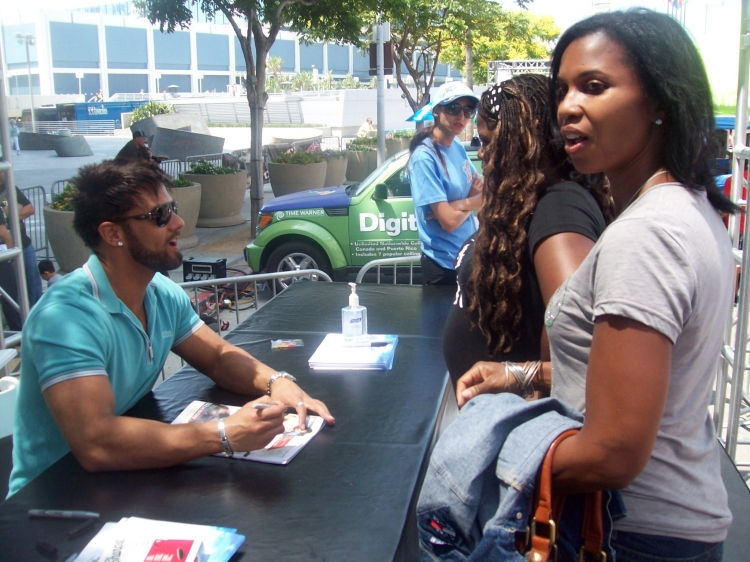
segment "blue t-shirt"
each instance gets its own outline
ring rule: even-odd
[[[197,331],[203,324],[193,309],[188,297],[182,289],[161,274],[156,274],[148,286],[144,302],[148,323],[148,334],[144,331],[141,323],[115,294],[97,257],[93,253],[86,264],[63,278],[47,291],[31,311],[22,331],[23,357],[14,426],[13,468],[9,486],[9,497],[71,450],[46,405],[42,393],[54,384],[77,377],[94,376],[107,376],[112,387],[115,401],[114,415],[121,415],[151,390],[171,349]]]
[[[431,204],[445,201],[449,202],[467,197],[476,172],[461,142],[456,139],[449,148],[426,139],[412,154],[409,162],[411,189],[414,202],[418,228],[423,253],[434,260],[444,268],[452,270],[455,258],[463,242],[478,229],[476,218],[472,215],[453,232],[448,232],[442,228],[437,218],[433,215],[428,221],[427,217],[432,213]],[[435,150],[440,150],[445,160],[445,169],[437,154]]]

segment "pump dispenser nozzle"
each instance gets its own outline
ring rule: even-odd
[[[359,299],[357,294],[356,293],[356,283],[351,282],[347,284],[349,284],[351,288],[351,293],[349,297],[349,305],[352,306],[358,306],[359,304]]]
[[[366,338],[367,332],[367,311],[365,307],[360,306],[355,283],[348,283],[351,287],[351,293],[349,296],[349,306],[342,309],[342,331],[345,342],[352,342]]]

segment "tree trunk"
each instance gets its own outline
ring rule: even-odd
[[[466,85],[473,90],[473,41],[471,29],[467,29],[466,33],[465,52],[465,65]],[[469,121],[466,131],[467,133],[467,137],[471,139],[474,135],[474,125],[473,121]]]

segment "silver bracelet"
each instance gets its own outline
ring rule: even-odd
[[[267,395],[270,396],[271,394],[271,389],[273,382],[279,378],[286,378],[295,383],[297,379],[290,374],[284,371],[279,371],[271,376],[268,381],[267,386]]]
[[[231,447],[226,434],[225,425],[225,418],[220,418],[218,422],[218,427],[220,438],[224,451],[225,457],[233,457],[234,453],[233,449]]]

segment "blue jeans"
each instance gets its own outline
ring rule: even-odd
[[[36,252],[33,244],[29,244],[26,248],[23,249],[24,268],[30,308],[35,305],[42,295],[42,283],[37,264]]]
[[[616,553],[614,562],[721,562],[723,554],[723,543],[706,543],[664,536],[650,535],[629,532],[613,531],[611,543]]]

